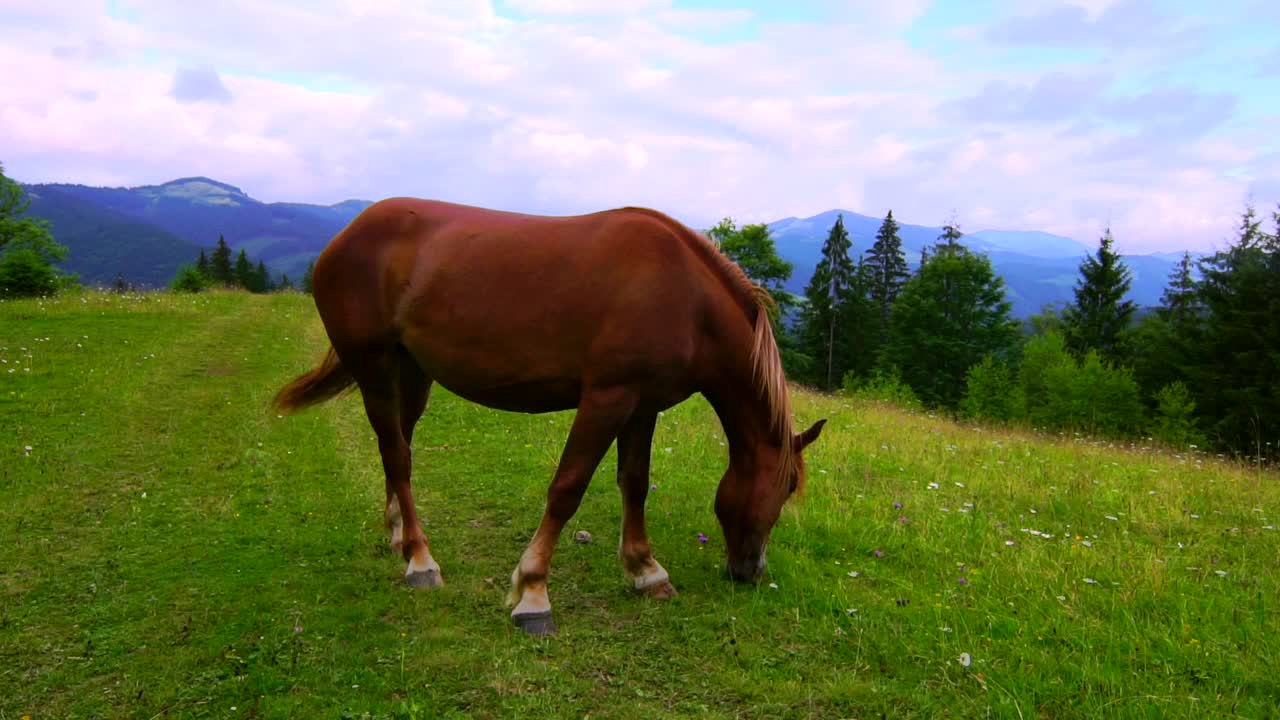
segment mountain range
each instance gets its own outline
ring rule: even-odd
[[[235,252],[242,248],[255,260],[263,260],[276,276],[285,272],[296,279],[333,236],[372,202],[354,199],[327,206],[297,203],[263,203],[236,187],[204,177],[188,177],[157,185],[128,188],[108,188],[69,184],[24,185],[32,202],[29,214],[48,219],[55,238],[70,249],[64,267],[89,284],[110,284],[118,275],[143,286],[166,285],[181,264],[195,261],[201,249],[210,250],[222,235]],[[1035,231],[983,230],[965,235],[961,242],[972,250],[985,253],[1004,280],[1016,316],[1025,318],[1051,304],[1070,302],[1080,262],[1095,249],[1068,238]],[[780,255],[795,267],[786,289],[801,294],[820,258],[822,245],[837,217],[842,215],[856,255],[869,250],[883,219],[844,210],[832,210],[808,218],[784,218],[768,224]],[[1156,305],[1179,254],[1124,256],[1134,278],[1129,297],[1142,306]],[[910,265],[918,265],[921,251],[937,242],[942,228],[899,223],[899,232]]]
[[[294,203],[261,203],[238,188],[205,177],[188,177],[153,186],[129,188],[106,188],[67,184],[24,185],[32,202],[28,214],[49,219],[54,237],[70,249],[64,268],[79,275],[83,283],[108,284],[121,273],[127,280],[145,286],[167,285],[181,264],[195,262],[201,249],[212,250],[221,235],[235,252],[243,248],[254,261],[261,260],[278,276],[283,272],[299,279],[308,264],[340,229],[372,203],[353,199],[329,206]]]

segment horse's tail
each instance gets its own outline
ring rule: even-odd
[[[298,377],[286,385],[277,393],[272,402],[273,407],[279,411],[291,413],[299,411],[316,404],[322,403],[333,398],[354,385],[355,381],[351,374],[342,364],[335,351],[331,346],[323,360],[318,367]]]

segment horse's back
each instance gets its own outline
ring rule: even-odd
[[[365,338],[391,337],[406,347],[429,375],[456,393],[490,405],[539,410],[573,406],[583,384],[647,383],[674,397],[684,393],[710,296],[722,292],[693,243],[704,241],[664,214],[641,208],[625,208],[575,216],[535,216],[411,198],[392,198],[368,207],[333,242],[315,271],[316,296],[330,331],[331,340],[352,327]]]

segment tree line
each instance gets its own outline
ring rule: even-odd
[[[1004,284],[985,255],[967,249],[958,222],[953,218],[911,272],[891,210],[868,248],[855,249],[840,215],[822,246],[821,259],[801,298],[782,289],[793,268],[778,257],[767,225],[738,226],[728,217],[705,233],[751,277],[771,292],[784,312],[775,321],[784,363],[791,379],[816,388],[933,409],[960,417],[1016,423],[1044,430],[1121,438],[1153,438],[1173,447],[1210,449],[1262,459],[1275,457],[1280,447],[1280,207],[1273,215],[1275,233],[1267,233],[1251,204],[1230,247],[1196,261],[1187,252],[1171,274],[1158,307],[1143,312],[1127,297],[1133,275],[1115,249],[1110,228],[1101,235],[1096,252],[1081,261],[1072,301],[1062,308],[1049,307],[1022,324],[1013,319]]]
[[[243,289],[256,294],[295,289],[295,285],[286,273],[274,280],[262,260],[257,261],[256,266],[243,247],[232,261],[232,251],[220,233],[216,246],[208,256],[202,248],[195,263],[181,266],[171,283],[171,288],[179,291],[196,292],[213,287]],[[314,260],[309,263],[303,278],[301,290],[311,293],[311,277],[314,266]]]
[[[69,249],[55,240],[49,221],[26,214],[32,202],[18,182],[6,176],[0,163],[0,298],[53,296],[65,288],[78,284],[77,278],[56,266],[66,258]],[[196,292],[212,287],[240,288],[257,293],[294,289],[294,284],[286,273],[274,279],[261,259],[255,263],[242,248],[234,258],[224,237],[220,235],[216,247],[208,254],[202,249],[196,262],[180,267],[169,286],[174,290]],[[301,289],[309,293],[314,260],[308,266],[301,282]],[[133,286],[120,276],[113,285],[116,291],[130,290]]]

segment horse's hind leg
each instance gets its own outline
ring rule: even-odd
[[[411,452],[414,430],[427,405],[432,382],[422,371],[413,358],[406,353],[401,353],[398,362],[398,382],[397,395],[399,399],[399,416],[402,435]],[[386,525],[390,533],[390,545],[395,552],[402,552],[404,537],[404,523],[397,491],[397,486],[388,475],[386,486],[386,502],[385,511]]]
[[[587,390],[581,400],[554,478],[548,491],[546,509],[540,525],[513,573],[511,602],[515,605],[511,615],[513,622],[531,635],[545,635],[555,631],[546,585],[547,574],[554,549],[562,529],[576,511],[596,468],[635,407],[634,395],[625,389]]]
[[[389,349],[355,363],[345,360],[361,390],[368,419],[376,435],[384,469],[388,499],[386,513],[393,547],[397,544],[407,563],[404,579],[413,587],[435,587],[443,584],[440,568],[430,554],[426,538],[421,529],[410,485],[412,426],[422,414],[430,384],[411,358],[401,350]]]
[[[652,439],[656,423],[656,414],[645,413],[634,416],[626,425],[618,437],[618,484],[622,496],[624,513],[619,553],[624,569],[635,589],[660,599],[672,598],[677,593],[669,581],[668,573],[653,557],[645,526],[645,506],[650,480],[650,456]]]

